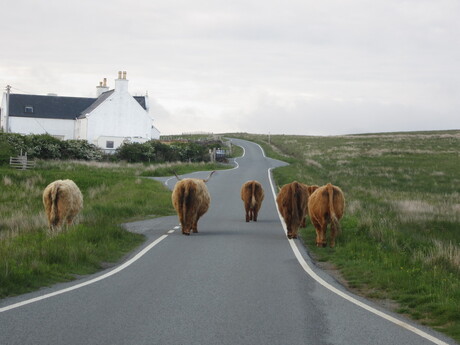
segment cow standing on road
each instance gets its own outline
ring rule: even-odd
[[[295,181],[285,185],[279,191],[276,201],[280,212],[286,224],[287,230],[287,237],[290,239],[297,238],[298,229],[304,221],[307,211],[307,205],[309,194],[308,186],[304,184]]]
[[[215,171],[213,171],[208,177],[207,179],[203,179],[189,178],[181,179],[176,175],[177,179],[179,180],[176,184],[172,193],[172,203],[178,215],[182,230],[182,234],[186,235],[190,235],[190,232],[196,233],[198,232],[197,225],[198,221],[207,211],[210,205],[211,199],[205,183],[207,182]]]
[[[256,222],[258,217],[258,213],[261,207],[264,196],[264,191],[262,186],[259,182],[255,180],[245,182],[242,186],[241,191],[241,198],[244,204],[246,215],[246,223],[252,220]]]

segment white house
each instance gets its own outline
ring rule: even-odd
[[[119,72],[118,77],[115,81],[115,89],[110,90],[106,83],[106,78],[97,88],[97,98],[64,97],[53,95],[46,96],[4,93],[2,101],[0,123],[4,131],[25,134],[49,134],[65,140],[70,139],[84,139],[110,152],[114,150],[124,142],[143,142],[153,139],[159,139],[160,133],[153,124],[153,119],[149,113],[149,107],[148,96],[131,96],[128,91],[128,81],[126,77],[126,72]]]

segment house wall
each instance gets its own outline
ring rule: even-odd
[[[6,93],[3,93],[2,97],[2,101],[0,107],[0,128],[4,130],[5,130],[6,123],[5,125],[6,103]]]
[[[118,84],[114,93],[95,109],[91,113],[86,115],[87,125],[87,135],[86,139],[91,143],[98,145],[100,137],[136,137],[146,139],[152,139],[152,133],[151,129],[153,124],[153,120],[149,115],[139,104],[126,90],[125,86],[118,88]],[[105,141],[101,147],[105,148]]]
[[[49,134],[65,140],[74,139],[75,124],[74,120],[53,119],[21,117],[10,116],[8,121],[10,132],[22,134],[26,135],[31,134]]]

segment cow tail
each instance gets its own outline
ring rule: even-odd
[[[182,199],[181,204],[182,219],[187,219],[187,212],[191,207],[193,196],[195,191],[194,186],[193,184],[188,184],[184,186],[184,190]]]
[[[53,185],[51,190],[50,191],[50,198],[51,204],[50,217],[49,221],[52,226],[56,226],[59,221],[58,210],[59,190],[60,185],[57,183]]]
[[[335,212],[333,199],[334,197],[334,192],[333,187],[331,183],[328,183],[326,187],[327,187],[328,196],[329,210],[331,221],[334,225],[337,230],[337,232],[340,232],[340,225]]]
[[[297,182],[295,182],[291,184],[291,198],[290,198],[292,203],[291,208],[292,216],[294,217],[291,219],[296,220],[296,221],[300,219],[299,204],[299,200],[298,202],[299,196],[299,187]]]
[[[251,208],[254,208],[256,204],[255,193],[256,186],[256,182],[254,181],[253,180],[251,188],[252,192],[251,199]]]

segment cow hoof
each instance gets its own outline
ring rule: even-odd
[[[292,239],[292,235],[290,234],[287,235],[288,239]]]
[[[189,233],[184,232],[183,235],[189,236],[191,234]]]
[[[293,239],[297,239],[297,235],[293,235],[292,237]]]
[[[323,243],[322,246],[323,248],[327,247],[327,243]]]

